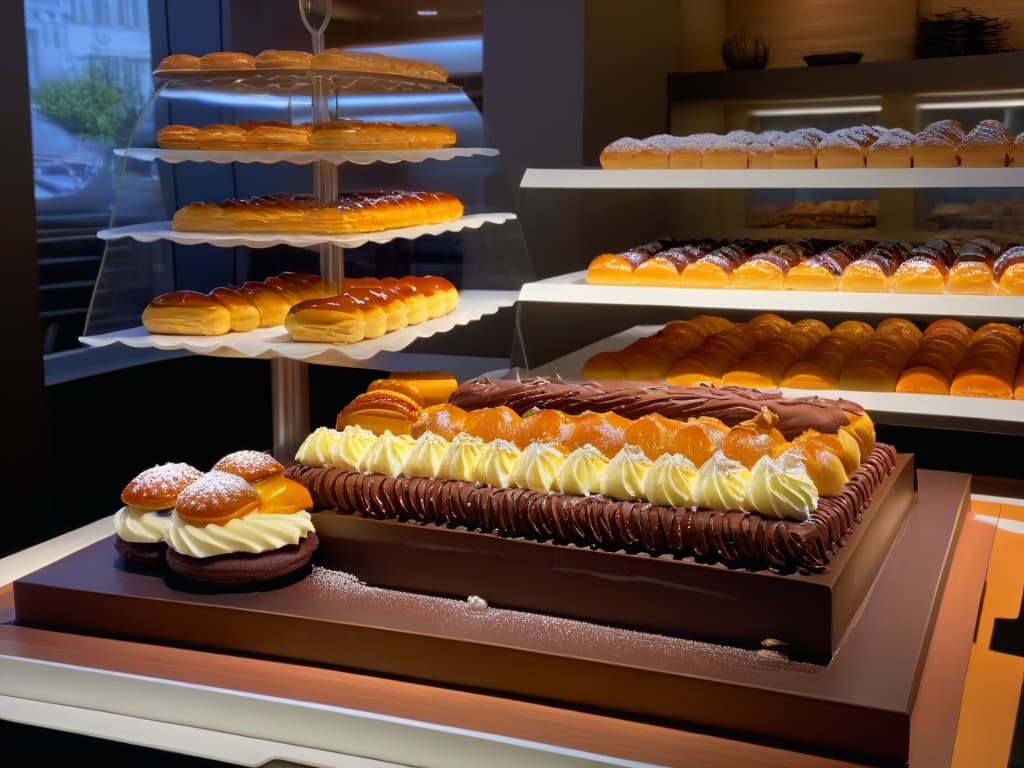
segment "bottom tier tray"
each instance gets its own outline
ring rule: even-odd
[[[210,356],[256,358],[286,358],[321,364],[352,366],[382,353],[400,351],[419,339],[450,331],[456,327],[467,325],[515,304],[517,293],[512,291],[470,289],[461,292],[458,306],[450,313],[373,339],[347,344],[293,342],[283,326],[279,326],[213,336],[200,336],[151,334],[142,326],[103,334],[81,337],[80,342],[95,347],[119,344],[135,348],[152,348],[164,350],[182,350]]]
[[[969,475],[919,470],[918,489],[878,575],[830,663],[821,665],[792,661],[777,652],[752,651],[544,615],[490,607],[480,600],[456,600],[364,585],[345,562],[332,559],[331,532],[326,530],[323,556],[307,577],[272,591],[201,593],[182,591],[163,578],[124,570],[115,553],[111,536],[14,582],[16,624],[340,667],[549,702],[779,744],[806,751],[875,762],[904,763],[908,756],[911,718],[921,670],[954,545],[968,505]],[[377,542],[378,554],[395,563],[402,550]]]

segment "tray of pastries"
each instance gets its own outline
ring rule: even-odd
[[[828,132],[815,128],[803,128],[790,131],[762,131],[734,130],[725,134],[703,133],[680,136],[661,134],[641,138],[622,137],[606,145],[600,155],[600,166],[606,169],[828,169],[937,167],[1002,167],[1019,165],[1024,136],[1009,133],[1004,123],[987,118],[970,128],[953,119],[940,119],[915,132],[899,127],[856,125]]]
[[[585,282],[594,285],[629,285],[692,288],[972,295],[1024,296],[1024,246],[981,236],[962,241],[937,237],[916,244],[903,241],[859,239],[841,241],[820,239],[656,240],[620,252],[600,254],[589,261]]]
[[[595,352],[583,362],[581,376],[601,381],[644,378],[682,386],[709,385],[909,393],[1024,400],[1024,332],[1014,324],[990,321],[974,328],[954,318],[939,318],[921,327],[905,318],[889,317],[874,325],[860,320],[845,320],[830,326],[821,320],[809,318],[792,322],[772,313],[763,313],[745,322],[735,322],[714,315],[701,315],[688,320],[673,321],[618,348]]]

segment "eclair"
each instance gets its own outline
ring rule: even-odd
[[[160,295],[150,301],[142,314],[142,323],[150,334],[196,335],[220,335],[228,332],[231,328],[231,313],[225,305],[212,296],[189,290],[179,290]]]
[[[223,51],[207,53],[199,58],[200,70],[231,70],[254,69],[256,60],[254,56],[240,52]]]
[[[159,130],[156,137],[157,146],[166,149],[196,149],[198,129],[194,126],[171,124]]]
[[[254,66],[258,69],[307,69],[311,66],[312,53],[302,51],[267,49],[258,54],[255,58]]]

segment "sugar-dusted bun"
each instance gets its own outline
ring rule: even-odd
[[[236,475],[220,471],[212,471],[203,475],[181,491],[177,499],[176,512],[181,521],[189,525],[202,526],[212,524],[223,525],[232,519],[245,516],[257,510],[260,500],[259,494],[248,481]]]
[[[203,150],[230,149],[239,149],[244,148],[247,132],[239,126],[228,124],[211,124],[199,128],[195,135],[195,143],[197,148]]]
[[[198,131],[196,127],[187,125],[171,124],[159,130],[156,137],[157,147],[171,149],[193,149],[197,147],[196,139]]]
[[[252,484],[277,474],[284,473],[285,467],[278,460],[268,453],[254,450],[239,450],[224,456],[213,465],[212,471],[220,471],[239,476]]]
[[[156,72],[200,70],[200,57],[189,54],[172,54],[162,59],[156,68]]]
[[[293,341],[301,341],[335,343],[354,343],[364,339],[366,326],[365,314],[360,303],[347,296],[335,296],[301,301],[290,309],[284,318],[284,327]]]
[[[200,70],[221,70],[254,69],[256,61],[255,57],[249,54],[240,52],[222,51],[224,52],[211,52],[200,57]]]
[[[255,67],[259,69],[264,68],[295,69],[307,69],[311,66],[312,54],[304,51],[268,49],[258,54],[255,58]]]
[[[187,290],[179,290],[157,296],[147,305],[142,314],[142,324],[151,334],[195,335],[221,335],[231,331],[231,313],[222,303],[213,297],[199,292]]]
[[[249,295],[237,289],[228,287],[219,287],[212,290],[209,295],[226,307],[230,314],[230,330],[236,332],[244,332],[253,330],[259,327],[261,319],[259,308]]]
[[[174,507],[177,499],[182,490],[202,476],[202,471],[186,463],[177,462],[158,465],[142,471],[125,486],[120,496],[122,503],[134,508],[151,511],[169,509]]]

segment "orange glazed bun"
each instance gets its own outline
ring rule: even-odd
[[[457,406],[446,404],[440,404],[424,408],[420,416],[411,426],[411,434],[415,439],[426,432],[432,432],[448,440],[453,439],[455,435],[463,431],[463,425],[468,413]]]

